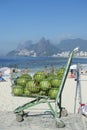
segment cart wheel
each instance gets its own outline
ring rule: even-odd
[[[18,114],[16,116],[16,121],[21,122],[24,120],[22,115]]]
[[[43,113],[49,115],[47,114],[52,115],[54,116],[52,112],[53,111],[48,110],[50,111],[46,111]]]
[[[60,120],[61,121],[56,121],[56,127],[59,128],[64,128],[65,126],[64,122]]]
[[[20,111],[18,114],[22,116],[24,115],[24,111]]]
[[[61,115],[63,117],[67,116],[68,114],[67,110],[64,108],[62,108]]]

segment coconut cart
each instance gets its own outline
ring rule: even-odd
[[[47,103],[50,110],[50,112],[53,116],[56,122],[57,127],[59,128],[63,128],[65,125],[63,121],[61,119],[62,114],[66,115],[67,113],[66,109],[61,106],[61,102],[62,92],[64,87],[68,72],[69,72],[70,66],[71,65],[74,54],[78,51],[78,48],[74,48],[76,49],[72,50],[69,56],[64,72],[62,80],[60,85],[59,90],[57,94],[57,96],[55,102],[55,109],[52,107],[51,102],[52,101],[50,101],[48,96],[38,96],[33,100],[21,106],[17,107],[14,111],[14,112],[16,115],[16,120],[20,122],[21,121],[23,120],[24,114],[25,116],[24,110],[42,103]]]

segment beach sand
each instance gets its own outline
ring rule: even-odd
[[[27,117],[25,117],[23,122],[17,122],[16,120],[16,116],[14,113],[15,108],[24,104],[32,100],[32,98],[24,97],[20,97],[14,96],[12,95],[12,91],[10,79],[6,79],[8,80],[5,82],[0,82],[0,130],[55,130],[53,129],[58,130],[58,129],[61,130],[87,130],[87,118],[82,115],[78,114],[79,100],[77,96],[76,105],[76,113],[74,114],[75,95],[76,87],[76,82],[74,78],[67,78],[64,88],[62,96],[62,106],[66,108],[68,112],[68,116],[67,117],[63,117],[61,118],[64,122],[65,123],[65,127],[63,128],[57,128],[56,125],[55,120],[53,116],[49,114],[44,114],[45,111],[49,109],[48,108],[47,104],[44,103],[31,108],[24,111],[29,112],[29,113]],[[87,87],[87,81],[82,81],[84,82],[81,82],[82,102],[86,103],[87,95],[87,90],[86,85]],[[82,75],[81,78],[83,79],[87,79],[87,77],[86,75]],[[54,107],[55,110],[55,104],[56,103],[52,102],[52,106]]]

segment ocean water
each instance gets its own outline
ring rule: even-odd
[[[49,69],[51,65],[55,68],[53,69],[57,69],[66,65],[68,58],[52,57],[0,57],[0,67],[9,67],[14,68],[12,67],[21,69],[28,68],[29,68],[30,72],[35,72],[40,70],[44,70],[44,68],[46,65]],[[87,64],[87,58],[73,58],[72,63],[72,64],[76,64],[78,63],[83,64]]]

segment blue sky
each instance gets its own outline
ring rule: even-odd
[[[55,42],[55,41],[59,41],[63,39],[70,38],[80,38],[87,39],[87,0],[0,0],[0,47],[1,45],[0,50],[8,51],[16,48],[18,44],[19,43],[28,40],[38,41],[40,38],[44,36],[45,38],[50,39]]]

